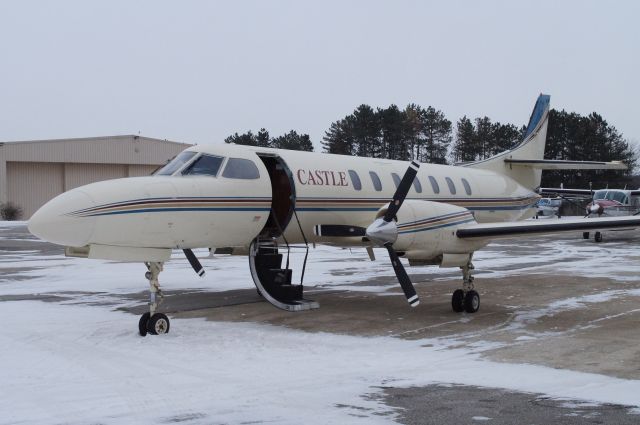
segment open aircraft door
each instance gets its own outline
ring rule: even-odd
[[[288,226],[298,219],[295,213],[296,194],[295,185],[292,173],[283,159],[278,155],[266,153],[258,153],[268,172],[272,189],[272,199],[270,215],[264,227],[258,236],[251,244],[249,256],[250,268],[253,280],[259,292],[265,299],[278,308],[289,311],[302,311],[319,307],[318,302],[303,299],[303,284],[292,284],[292,271],[289,267],[289,256],[291,248],[284,234]],[[280,253],[280,249],[286,249],[286,265],[282,264],[284,255]]]

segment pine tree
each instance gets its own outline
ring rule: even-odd
[[[452,151],[454,162],[465,162],[474,161],[476,158],[476,151],[474,145],[473,147],[475,134],[473,123],[465,115],[456,123],[456,136]]]
[[[353,140],[347,119],[345,119],[333,122],[330,127],[326,132],[321,143],[325,152],[334,154],[353,155],[355,154]]]
[[[313,151],[313,147],[312,143],[308,134],[298,134],[296,131],[292,130],[290,132],[278,137],[271,139],[271,145],[273,148],[294,150],[309,151]]]
[[[380,125],[379,118],[374,110],[368,105],[362,104],[355,109],[353,113],[345,118],[348,124],[353,143],[352,151],[354,155],[369,157],[380,157],[382,149],[381,148]]]
[[[389,159],[400,160],[405,160],[409,159],[409,152],[408,145],[403,133],[405,116],[403,112],[397,106],[392,104],[387,109],[378,109],[378,114],[380,118],[381,133],[382,139],[382,151],[380,157]]]
[[[418,147],[418,153],[415,158],[421,162],[441,164],[447,164],[446,160],[447,152],[452,141],[452,125],[451,121],[447,120],[442,112],[429,105],[426,110],[422,109],[420,114],[421,132],[422,136],[420,139],[421,142]]]
[[[261,128],[260,130],[255,137],[256,145],[256,146],[263,147],[269,147],[271,146],[271,142],[269,133],[265,128]]]
[[[256,138],[251,131],[247,131],[249,132],[239,135],[237,132],[230,136],[225,139],[225,143],[229,143],[242,145],[257,146]]]

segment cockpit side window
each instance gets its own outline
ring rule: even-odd
[[[200,175],[217,176],[219,170],[224,158],[205,154],[204,154],[199,157],[190,165],[183,171],[182,175]]]
[[[163,167],[157,171],[154,175],[171,175],[174,173],[195,156],[198,152],[188,151],[184,151],[179,154]]]
[[[226,165],[224,170],[222,176],[227,178],[242,179],[258,179],[260,176],[259,170],[253,161],[247,159],[239,158],[229,158]]]

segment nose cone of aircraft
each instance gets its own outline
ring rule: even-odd
[[[78,247],[86,245],[89,241],[94,231],[96,217],[84,217],[81,211],[95,205],[91,197],[81,190],[76,189],[64,193],[54,198],[38,209],[28,222],[28,228],[31,233],[41,239],[60,245]]]

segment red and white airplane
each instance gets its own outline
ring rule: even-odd
[[[51,200],[34,214],[28,224],[30,232],[43,239],[66,247],[66,255],[102,259],[144,262],[148,269],[146,276],[150,285],[150,309],[139,320],[139,333],[161,334],[169,331],[169,318],[158,311],[161,295],[158,276],[174,249],[182,249],[198,275],[205,271],[191,250],[195,248],[216,248],[247,255],[254,283],[267,301],[284,310],[299,311],[318,307],[317,303],[304,299],[302,285],[291,284],[291,270],[283,264],[279,248],[293,244],[307,243],[336,245],[386,248],[396,275],[410,305],[418,306],[418,296],[400,258],[406,258],[410,266],[433,265],[462,269],[462,287],[452,292],[453,311],[473,313],[479,309],[480,297],[474,289],[472,255],[495,238],[535,234],[640,227],[640,217],[615,217],[598,220],[580,219],[557,221],[522,221],[534,215],[542,169],[625,168],[621,163],[588,163],[543,160],[550,98],[542,94],[537,100],[523,141],[514,148],[489,159],[460,166],[451,166],[220,144],[189,147],[152,176],[118,179],[94,183],[68,191]]]

